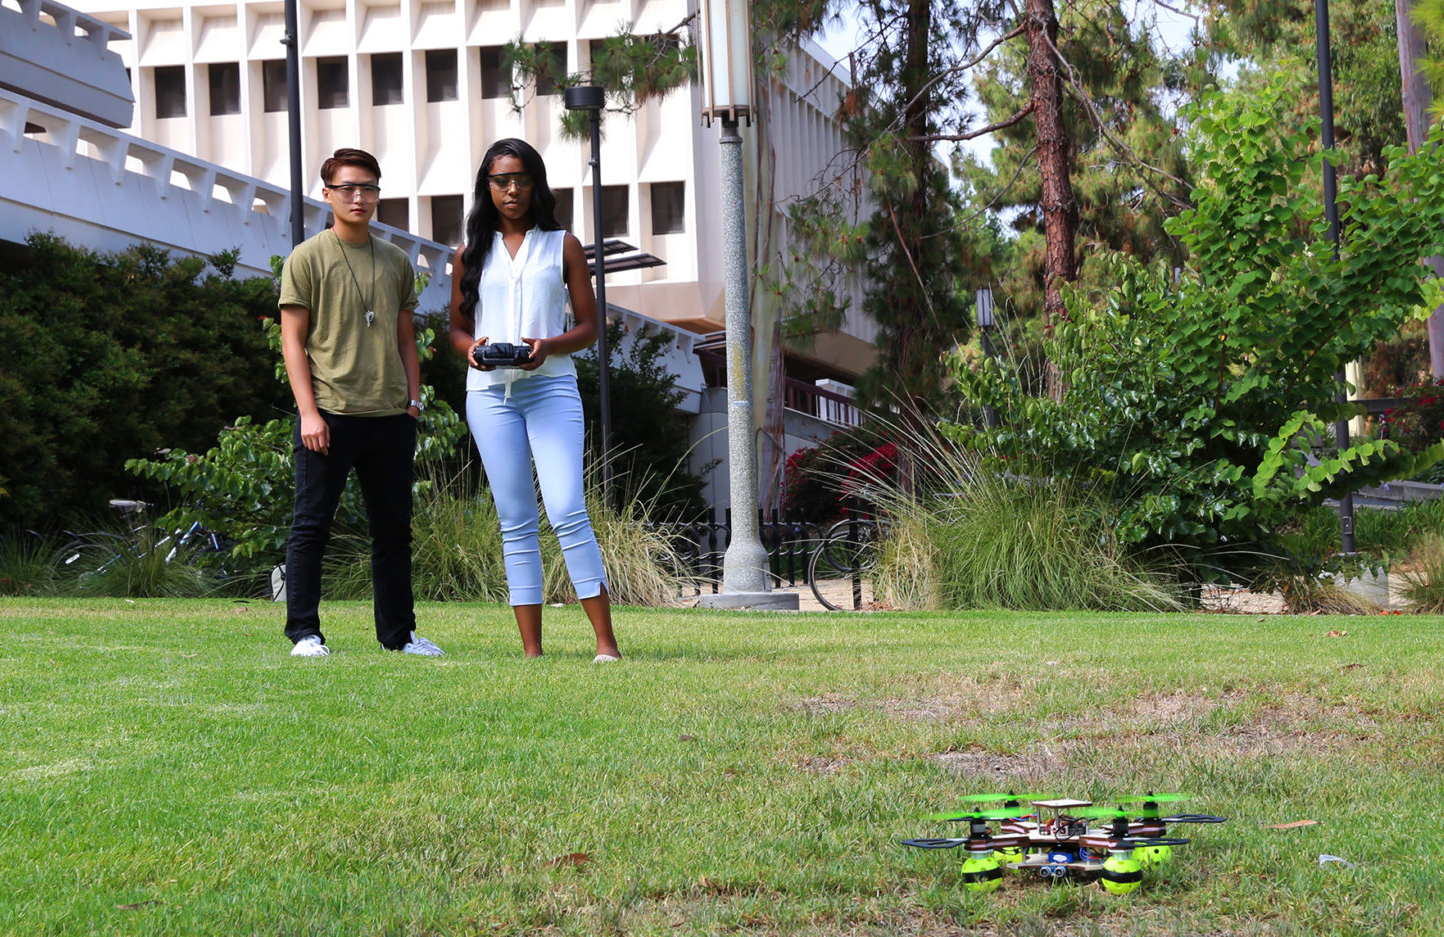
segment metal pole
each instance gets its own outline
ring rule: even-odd
[[[589,112],[594,225],[594,274],[598,313],[599,332],[597,353],[598,365],[599,414],[602,457],[601,461],[603,497],[612,506],[612,478],[610,430],[609,363],[605,274],[605,260],[602,235],[603,217],[600,160],[600,108],[591,108]]]
[[[745,226],[742,142],[736,117],[723,117],[720,142],[721,190],[726,320],[726,348],[731,539],[723,558],[723,591],[704,604],[714,607],[797,608],[797,594],[771,591],[768,556],[758,533],[757,464],[752,402],[751,325]]]
[[[1322,142],[1326,158],[1323,165],[1323,186],[1324,206],[1335,261],[1339,258],[1340,232],[1337,205],[1337,188],[1336,171],[1326,157],[1335,147],[1334,133],[1328,0],[1315,0],[1316,28],[1316,52],[1322,133]],[[1342,497],[1340,503],[1341,529],[1341,549],[1344,554],[1353,554],[1355,549],[1353,493],[1349,492]],[[1351,445],[1348,419],[1341,419],[1335,423],[1336,443],[1341,452]],[[1336,375],[1339,386],[1335,399],[1340,405],[1346,402],[1345,375],[1341,373]]]
[[[303,187],[300,92],[300,70],[298,44],[298,27],[297,0],[286,0],[284,9],[285,23],[285,33],[282,41],[286,48],[287,101],[288,117],[291,201],[290,220],[293,251],[304,239],[304,191]]]
[[[980,326],[980,335],[981,349],[985,357],[990,359],[994,356],[989,336],[990,326]],[[985,424],[987,428],[992,429],[998,427],[998,418],[995,408],[990,404],[984,404],[984,410]]]

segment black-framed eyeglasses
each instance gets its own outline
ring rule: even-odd
[[[491,187],[502,192],[509,190],[513,185],[519,190],[524,191],[531,190],[534,186],[534,179],[530,173],[522,172],[491,174],[487,178]]]
[[[362,184],[345,183],[337,185],[328,185],[324,187],[341,195],[343,199],[350,200],[359,195],[362,199],[368,201],[378,198],[381,190],[378,185],[370,184]]]

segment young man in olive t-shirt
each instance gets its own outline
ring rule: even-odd
[[[414,445],[421,405],[419,367],[412,320],[415,305],[414,274],[406,253],[368,230],[379,197],[380,165],[363,150],[342,148],[322,164],[323,197],[333,210],[334,226],[296,246],[283,267],[279,303],[284,361],[299,413],[293,443],[296,474],[295,508],[286,561],[287,635],[293,642],[292,656],[318,657],[330,654],[319,623],[321,564],[333,519],[350,470],[354,468],[364,497],[370,536],[375,627],[378,640],[386,649],[439,657],[442,650],[416,634],[411,576],[411,518]]]

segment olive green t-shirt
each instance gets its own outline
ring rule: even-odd
[[[399,349],[397,329],[398,315],[417,306],[414,271],[405,252],[389,242],[371,234],[369,244],[353,245],[328,229],[304,241],[291,253],[282,270],[279,306],[303,306],[310,311],[306,347],[317,406],[324,411],[355,416],[387,416],[404,412],[408,402],[407,381]]]

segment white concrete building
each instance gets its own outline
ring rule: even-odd
[[[512,107],[513,76],[502,69],[502,45],[514,39],[544,47],[571,73],[588,69],[593,45],[627,23],[640,35],[673,29],[695,11],[695,0],[298,0],[304,167],[310,197],[320,196],[316,167],[338,146],[357,145],[377,154],[384,172],[380,221],[442,243],[457,244],[480,157],[494,140],[512,135],[530,141],[545,158],[564,222],[586,243],[594,242],[587,144],[558,137],[561,92],[549,87],[520,87],[521,113]],[[131,35],[108,41],[127,66],[136,105],[130,131],[147,140],[283,187],[289,183],[283,4],[277,0],[77,0],[79,9]],[[604,231],[666,261],[664,266],[609,275],[608,301],[640,314],[705,334],[724,325],[717,173],[718,129],[701,126],[697,90],[688,88],[646,104],[634,116],[607,115],[602,148]],[[773,154],[773,208],[812,186],[814,177],[843,147],[831,116],[846,85],[824,52],[811,46],[795,55],[783,79],[767,86],[773,138],[786,143]],[[872,362],[873,326],[857,314],[837,335],[824,337],[812,368],[847,382]],[[756,136],[743,132],[752,149],[749,168],[756,166]]]

